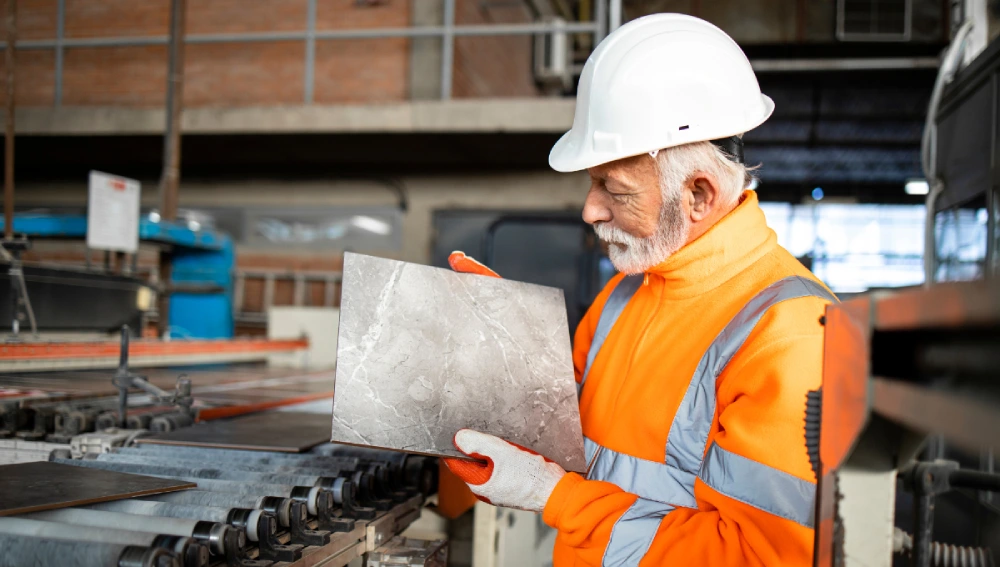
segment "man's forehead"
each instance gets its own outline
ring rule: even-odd
[[[638,177],[656,173],[654,160],[647,154],[641,154],[641,155],[625,158],[590,168],[589,172],[593,177],[607,179],[622,181],[632,180]]]

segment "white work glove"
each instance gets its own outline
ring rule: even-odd
[[[462,452],[474,458],[486,461],[486,464],[452,458],[444,459],[450,470],[468,484],[472,492],[481,500],[494,505],[541,513],[558,482],[567,472],[557,464],[530,450],[508,442],[495,436],[464,428],[455,435],[454,444]]]

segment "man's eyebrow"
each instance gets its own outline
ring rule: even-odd
[[[609,172],[604,175],[604,177],[607,182],[611,182],[615,184],[617,188],[624,190],[629,190],[633,189],[632,185],[628,181],[627,177],[623,178],[625,179],[615,176],[613,172]]]

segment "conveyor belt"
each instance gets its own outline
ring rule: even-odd
[[[265,567],[278,562],[283,567],[342,566],[400,532],[418,516],[425,496],[420,475],[411,472],[437,469],[432,459],[382,452],[338,455],[330,445],[322,445],[323,454],[244,451],[156,445],[146,445],[116,449],[87,459],[52,459],[87,475],[141,471],[156,478],[197,483],[194,489],[16,516],[9,522],[0,521],[0,539],[16,535],[23,540],[16,552],[40,564],[76,565],[72,562],[46,563],[74,548],[94,553],[80,566],[133,565],[200,567],[225,565],[235,567]]]

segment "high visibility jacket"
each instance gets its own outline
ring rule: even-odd
[[[833,295],[789,253],[778,245],[753,192],[745,192],[739,205],[706,233],[643,275],[612,278],[582,321],[575,336],[574,360],[578,384],[582,384],[580,407],[589,467],[587,478],[571,472],[558,483],[546,506],[542,518],[558,532],[554,556],[555,567],[578,565],[810,565],[812,556],[815,479],[808,460],[803,429],[806,392],[821,384],[823,328],[820,319]]]

